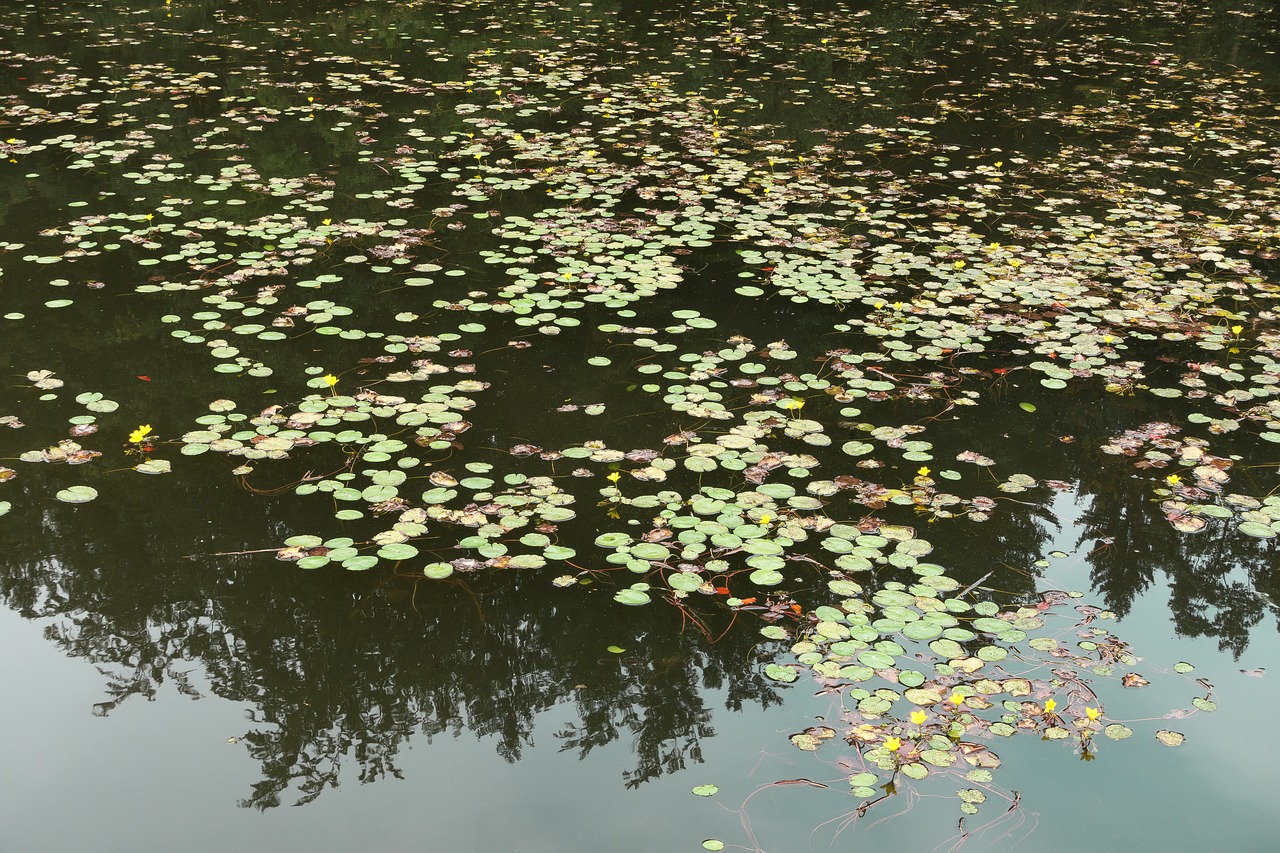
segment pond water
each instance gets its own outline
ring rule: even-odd
[[[1100,7],[1080,3],[714,4],[183,1],[116,4],[52,0],[0,18],[0,223],[0,602],[5,850],[438,848],[457,851],[927,849],[1272,849],[1276,687],[1280,442],[1280,11],[1261,1]]]

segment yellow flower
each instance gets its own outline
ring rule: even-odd
[[[954,263],[954,267],[957,269],[961,269],[965,267],[966,263],[964,260],[956,260]]]
[[[797,410],[802,409],[805,404],[805,401],[797,398],[789,398],[789,399],[781,401],[780,405],[785,409],[790,410]]]
[[[1169,474],[1165,479],[1167,483],[1171,485],[1175,485],[1181,481],[1181,477],[1176,474]]]
[[[926,466],[922,466],[917,470],[917,475],[922,478],[927,477],[930,473],[930,469]]]
[[[620,478],[620,472],[614,471],[607,475],[607,479],[614,483],[618,482]]]
[[[338,383],[339,379],[335,376],[331,374],[327,374],[322,378],[328,387],[332,388]]]
[[[957,706],[963,705],[965,696],[954,691],[948,699],[948,701]]]
[[[1009,261],[1010,265],[1016,269],[1022,265],[1022,262],[1018,259],[1014,258]]]
[[[768,524],[772,520],[772,516],[768,513],[764,513],[759,520],[759,524],[762,525]]]
[[[1101,713],[1100,709],[1091,707],[1086,707],[1085,711],[1087,715],[1090,720],[1097,720]]]
[[[1243,325],[1235,325],[1231,327],[1231,332],[1235,335],[1239,335],[1243,329]]]
[[[918,726],[923,724],[927,719],[927,713],[919,709],[911,711],[910,720],[913,724]]]
[[[152,426],[148,424],[140,425],[140,426],[129,434],[128,438],[128,442],[133,443],[142,443],[152,431]]]
[[[1046,713],[1052,713],[1056,708],[1056,700],[1052,699],[1047,699],[1044,704],[1044,709]]]
[[[884,747],[892,752],[897,752],[901,746],[901,740],[897,737],[889,737],[884,742]]]

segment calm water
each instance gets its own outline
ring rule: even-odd
[[[1265,721],[1277,701],[1277,556],[1264,499],[1275,491],[1280,142],[1280,15],[1267,3],[1101,9],[1076,4],[735,5],[693,11],[676,4],[175,3],[27,5],[0,18],[3,163],[0,246],[0,574],[2,847],[13,850],[402,849],[517,851],[700,849],[824,850],[875,844],[910,849],[1270,850],[1278,734]],[[1001,762],[987,802],[958,837],[957,776],[906,783],[860,818],[847,779],[859,755],[841,736],[808,753],[787,740],[811,725],[860,723],[848,686],[823,692],[799,650],[760,635],[772,623],[800,640],[831,618],[833,565],[873,593],[912,583],[916,557],[851,569],[819,517],[874,533],[908,525],[966,598],[1033,608],[1049,590],[1080,590],[1137,660],[1095,676],[1106,719],[1136,731],[1083,757],[1078,739],[995,738]],[[731,517],[771,531],[787,561],[708,566],[712,527],[680,526],[689,512],[733,529]],[[705,586],[677,597],[666,573],[613,558],[618,533],[660,544]],[[1068,691],[1014,638],[1006,674],[1033,679],[1044,697]],[[648,606],[625,607],[614,596],[634,582],[650,582]],[[1075,611],[1055,612],[1061,640],[1075,646]],[[765,674],[802,656],[795,684]],[[897,656],[927,670],[923,640]],[[1187,736],[1177,749],[1155,741],[1161,728]],[[534,514],[503,529],[501,506]],[[1151,680],[1139,690],[1119,685],[1127,671]]]

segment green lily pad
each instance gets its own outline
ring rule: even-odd
[[[791,683],[797,680],[798,677],[796,672],[793,668],[770,663],[765,667],[765,675],[770,679],[784,683]]]
[[[753,583],[760,586],[774,586],[780,584],[784,579],[783,575],[778,571],[770,569],[758,569],[749,575],[749,580]]]
[[[419,549],[411,544],[403,543],[392,543],[382,546],[377,553],[378,558],[394,561],[409,559],[415,556],[419,553]]]
[[[916,641],[928,641],[941,636],[944,630],[942,626],[930,621],[918,620],[906,625],[902,631],[903,636]]]
[[[651,599],[647,592],[632,588],[628,588],[617,591],[614,596],[614,600],[622,604],[630,606],[638,606],[650,603]]]
[[[1253,521],[1244,521],[1237,526],[1240,532],[1253,537],[1267,539],[1277,537],[1277,532],[1269,525]]]
[[[425,566],[423,572],[427,578],[439,580],[444,579],[450,576],[454,573],[454,568],[451,563],[443,562],[433,562]]]
[[[704,582],[702,576],[694,573],[680,572],[671,574],[666,578],[669,586],[675,589],[687,592],[692,592],[701,588]]]
[[[869,649],[862,652],[858,655],[859,662],[866,666],[876,669],[885,669],[894,666],[894,657],[884,652],[872,649]]]
[[[98,497],[98,491],[91,487],[83,485],[76,485],[58,491],[55,496],[59,501],[76,504],[90,502]]]

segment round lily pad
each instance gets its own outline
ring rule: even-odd
[[[409,559],[419,554],[418,548],[410,544],[404,543],[393,543],[382,546],[377,553],[378,558],[394,561]]]
[[[445,562],[433,562],[425,566],[423,571],[425,576],[428,578],[437,580],[446,578],[453,574],[454,570],[452,564]]]
[[[633,606],[638,606],[646,604],[652,600],[646,592],[632,588],[628,588],[617,591],[614,596],[614,600],[622,604]]]
[[[98,491],[92,487],[81,485],[76,485],[58,491],[55,496],[60,501],[74,504],[90,502],[98,497]]]

